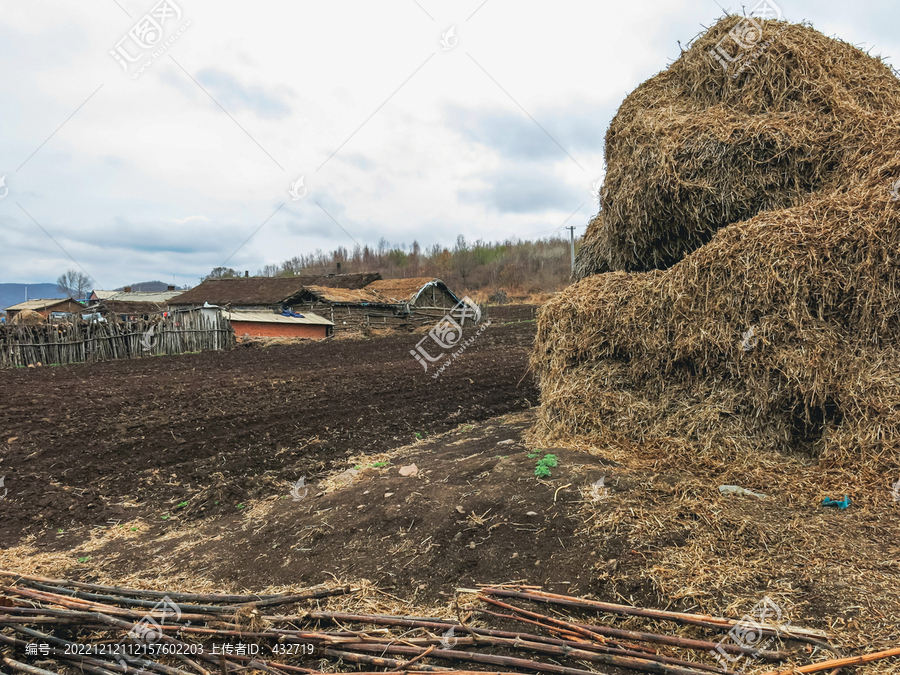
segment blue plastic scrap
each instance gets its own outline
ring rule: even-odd
[[[286,317],[301,318],[305,318],[304,315],[290,311],[282,311],[281,315]]]
[[[852,502],[850,498],[845,494],[843,501],[835,500],[830,499],[832,498],[827,497],[823,500],[822,505],[826,507],[832,506],[843,510],[849,507]]]

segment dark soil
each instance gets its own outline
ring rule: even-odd
[[[168,525],[165,538],[115,540],[96,553],[94,561],[112,575],[147,574],[147,558],[154,557],[190,577],[201,573],[231,587],[257,588],[291,583],[315,584],[332,578],[375,581],[382,590],[430,602],[452,593],[457,586],[519,580],[564,592],[595,592],[605,596],[615,595],[593,573],[610,565],[644,566],[644,553],[622,549],[624,538],[612,538],[602,544],[576,533],[583,528],[579,514],[582,502],[581,487],[606,475],[612,492],[629,489],[629,480],[603,459],[553,447],[530,453],[521,442],[522,433],[533,421],[533,410],[476,425],[462,425],[454,431],[406,448],[385,466],[360,465],[359,474],[324,494],[314,480],[305,494],[296,500],[285,485],[257,512],[239,502],[238,496],[221,494],[229,515],[194,523],[190,512]],[[555,454],[559,464],[545,480],[535,477],[536,462],[548,452]],[[614,589],[655,603],[639,582]],[[399,468],[415,464],[418,475],[403,477]]]
[[[445,432],[463,422],[477,421],[535,405],[539,396],[526,366],[534,335],[534,323],[489,327],[439,379],[432,379],[409,353],[420,337],[404,334],[365,340],[332,341],[82,365],[0,371],[0,476],[5,476],[6,497],[0,501],[0,546],[12,546],[29,534],[54,533],[54,546],[66,548],[86,538],[85,526],[104,526],[114,521],[183,510],[210,516],[268,489],[273,480],[321,476],[352,454],[377,452],[411,443],[417,434]]]

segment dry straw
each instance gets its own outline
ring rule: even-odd
[[[744,461],[753,453],[807,453],[840,484],[872,493],[900,467],[900,364],[897,357],[900,320],[900,203],[892,200],[891,187],[900,177],[900,82],[881,61],[803,25],[765,21],[762,40],[772,43],[735,79],[709,53],[741,19],[727,16],[703,35],[666,70],[638,87],[623,103],[606,136],[607,177],[602,192],[603,215],[592,220],[577,264],[580,281],[551,300],[540,313],[533,364],[541,380],[543,409],[535,440],[574,438],[664,443],[674,458]]]

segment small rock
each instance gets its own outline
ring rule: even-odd
[[[365,505],[360,505],[356,508],[360,509],[364,509],[365,507]]]
[[[515,443],[515,439],[506,439],[508,440],[501,441],[496,444],[498,445],[510,445]]]
[[[517,551],[516,553],[513,553],[511,557],[514,558],[512,559],[518,558],[519,555]]]
[[[395,493],[391,492],[386,492],[385,494],[384,492],[384,497],[387,498],[391,497]]]
[[[471,549],[475,549],[476,547],[476,546],[475,542],[470,542],[468,546]]]
[[[530,511],[526,513],[526,516],[535,516],[539,515],[537,513],[533,511]]]
[[[465,512],[464,508],[458,505],[455,510],[459,513],[464,515],[465,513]]]
[[[419,470],[415,463],[410,465],[404,466],[399,469],[400,475],[406,477],[412,477],[417,475]]]
[[[19,437],[12,437],[7,440],[8,444],[12,444],[14,441],[18,440]]]

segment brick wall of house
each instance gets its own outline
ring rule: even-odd
[[[240,321],[232,320],[232,324],[236,337],[240,338],[247,334],[253,337],[300,337],[318,339],[325,339],[327,326],[323,325],[295,324]]]

